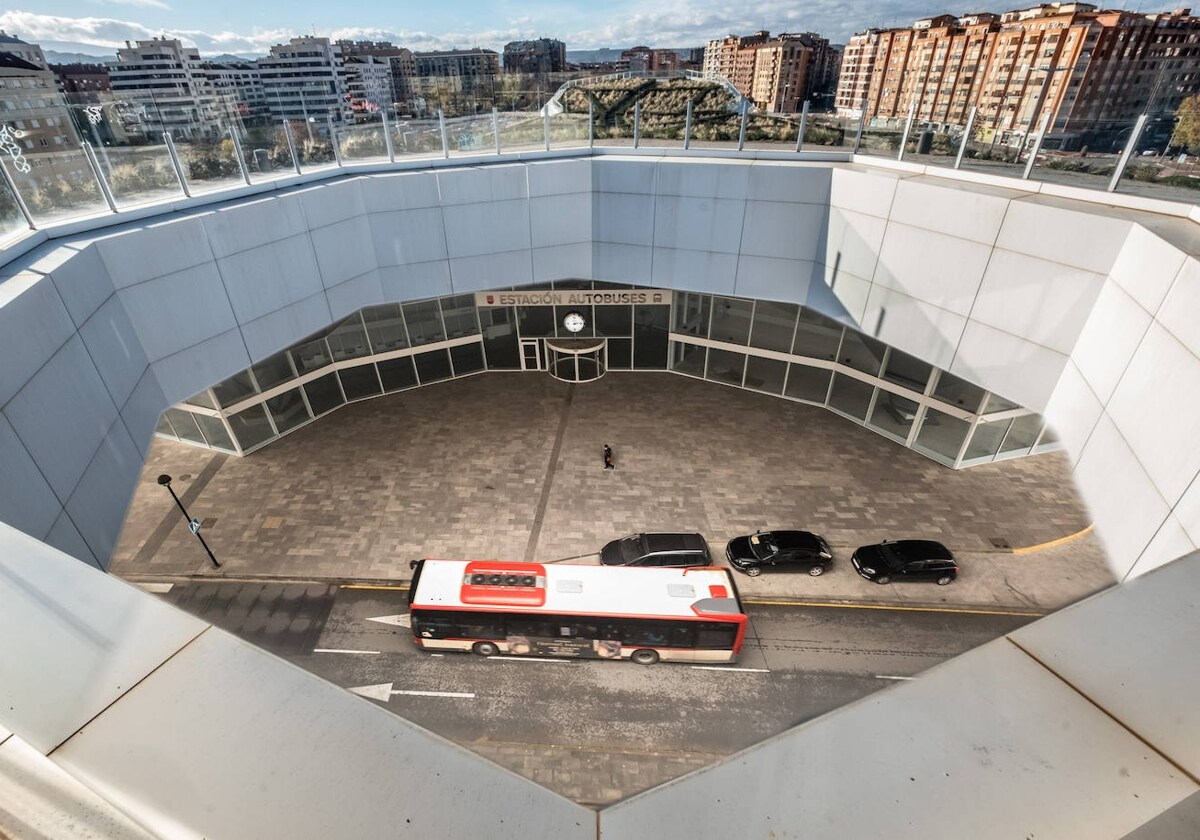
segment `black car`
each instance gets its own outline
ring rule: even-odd
[[[601,549],[600,555],[601,563],[605,565],[656,567],[712,566],[712,560],[706,539],[698,533],[637,533],[610,542]]]
[[[805,571],[814,576],[823,574],[832,564],[832,553],[826,541],[821,537],[806,531],[781,530],[765,532],[760,531],[752,535],[737,537],[727,543],[726,556],[732,567],[751,576],[757,576],[766,571]]]
[[[924,540],[901,540],[860,547],[853,554],[851,560],[855,569],[862,577],[880,584],[903,581],[933,580],[939,585],[947,585],[957,577],[959,568],[952,553],[940,542]]]

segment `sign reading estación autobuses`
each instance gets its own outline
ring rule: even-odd
[[[543,290],[479,292],[475,293],[475,303],[476,307],[499,306],[572,306],[603,305],[672,304],[672,292],[658,289],[612,289],[608,290]]]

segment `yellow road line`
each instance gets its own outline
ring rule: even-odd
[[[338,587],[344,589],[371,590],[382,590],[407,591],[411,588],[407,586],[379,585],[366,585],[349,584]]]
[[[1012,554],[1017,555],[1021,555],[1033,553],[1068,543],[1085,536],[1093,530],[1094,523],[1077,532],[1054,540],[1031,546],[1012,549]]]
[[[1027,611],[1026,612],[961,608],[943,608],[891,605],[857,604],[845,604],[822,602],[755,600],[743,598],[742,604],[838,608],[849,609],[869,609],[874,610],[969,614],[1032,617],[1040,617],[1046,613]]]

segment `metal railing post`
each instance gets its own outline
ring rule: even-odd
[[[2,174],[5,184],[13,196],[16,203],[30,230],[35,230],[37,229],[32,216],[13,179],[2,160],[0,160],[0,174]]]
[[[395,155],[394,146],[391,134],[390,126],[386,114],[386,107],[380,110],[382,121],[382,127],[384,135],[385,145],[390,164],[395,162]]]
[[[286,119],[282,122],[285,138],[292,161],[294,169],[297,175],[301,174],[300,156],[296,146],[294,140],[288,121]]]
[[[1110,182],[1107,188],[1109,192],[1115,191],[1126,168],[1147,121],[1149,115],[1143,114],[1138,117],[1128,142],[1123,150]]]
[[[106,178],[100,166],[91,143],[85,140],[82,145],[87,160],[103,196],[112,213],[118,212],[114,197],[112,193]]]
[[[444,158],[448,159],[450,156],[448,137],[445,121],[444,112],[442,109],[438,109],[438,114],[439,128]]]
[[[911,103],[910,106],[903,131],[897,157],[897,161],[902,161],[904,156],[908,139],[915,116],[915,103]]]
[[[498,156],[501,152],[501,146],[498,114],[497,107],[492,107],[492,124],[493,130],[495,152]]]
[[[743,97],[742,103],[738,144],[738,150],[741,151],[744,149],[745,139],[747,131],[748,115],[748,107],[749,101]]]
[[[343,163],[338,140],[332,114],[327,115],[327,124],[330,135],[330,140],[335,160],[337,166],[342,167]]]
[[[690,148],[690,142],[692,130],[693,118],[693,100],[689,99],[687,103],[685,122],[684,143],[683,147],[685,150]]]
[[[852,154],[858,154],[860,149],[863,135],[867,118],[867,99],[865,96],[861,103],[859,124],[856,133]]]
[[[240,140],[235,129],[230,127],[229,133],[232,141],[240,172],[246,185],[250,185],[251,182]]]
[[[1046,134],[1051,116],[1051,112],[1047,112],[1043,117],[1032,147],[1022,175],[1022,179],[1027,180],[1030,176],[1035,165],[1037,156],[1039,152]]]
[[[589,119],[588,126],[588,144],[589,148],[594,148],[594,102],[589,96],[589,104],[588,115]]]
[[[810,102],[806,100],[802,107],[795,152],[802,151],[804,137],[810,106]]]
[[[962,139],[956,157],[953,169],[959,169],[961,165],[973,128],[973,124],[977,113],[977,108],[973,106],[969,112]]]
[[[639,147],[640,143],[640,100],[635,102],[633,134],[633,144],[635,149]]]
[[[550,127],[550,115],[549,115],[548,107],[543,110],[544,150],[549,151],[551,146]]]
[[[164,138],[171,164],[182,192],[184,196],[190,198],[191,194],[172,136],[170,132],[164,132]]]

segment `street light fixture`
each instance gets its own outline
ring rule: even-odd
[[[191,531],[195,534],[215,567],[220,568],[221,564],[215,557],[200,533],[200,522],[191,518],[181,501],[171,486],[172,477],[167,474],[162,474],[157,478],[157,483],[166,488],[181,511]]]

